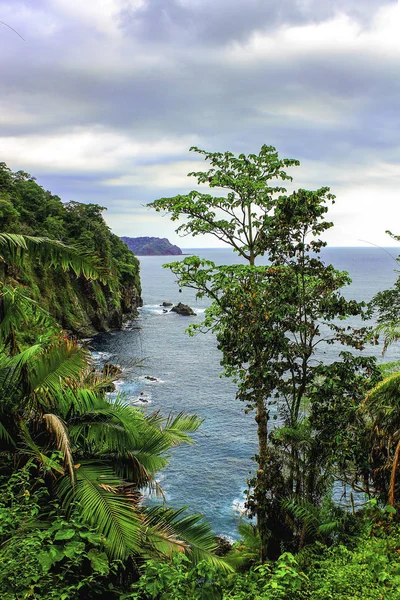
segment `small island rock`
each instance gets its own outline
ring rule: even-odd
[[[178,246],[171,244],[167,238],[147,237],[137,237],[133,238],[124,236],[121,239],[135,255],[140,256],[182,255],[182,251]]]
[[[171,302],[163,301],[163,304],[162,302],[161,306],[166,307],[173,306],[173,303]]]
[[[192,315],[196,316],[196,313],[189,306],[184,304],[180,302],[171,309],[171,312],[175,312],[183,316],[192,316]]]

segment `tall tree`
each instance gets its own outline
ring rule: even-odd
[[[173,220],[186,218],[176,231],[185,234],[211,234],[230,245],[249,264],[218,267],[212,262],[190,257],[169,266],[177,276],[180,285],[194,288],[199,296],[207,295],[214,301],[206,313],[204,325],[214,330],[221,350],[226,374],[234,377],[238,385],[238,397],[254,410],[258,436],[258,466],[253,495],[249,502],[256,514],[262,543],[262,558],[278,554],[280,542],[293,534],[287,530],[280,507],[281,495],[297,494],[316,503],[325,488],[318,479],[323,471],[315,447],[313,430],[308,423],[310,407],[305,408],[316,378],[320,373],[321,359],[315,357],[319,346],[337,341],[358,348],[362,348],[365,331],[355,332],[337,324],[335,320],[362,313],[362,304],[345,300],[339,290],[350,282],[349,276],[323,263],[318,253],[325,244],[319,237],[333,224],[325,221],[328,203],[334,200],[327,187],[315,191],[299,190],[290,194],[280,185],[272,185],[274,179],[291,180],[284,168],[300,164],[292,159],[280,159],[274,147],[263,146],[259,155],[235,156],[230,153],[210,153],[192,147],[211,163],[211,170],[189,174],[196,177],[199,185],[206,183],[212,188],[227,190],[223,196],[214,196],[195,190],[186,195],[159,199],[150,204],[154,209],[168,212]],[[271,407],[284,428],[272,433],[268,442],[268,423]],[[257,257],[268,255],[269,266],[257,266]]]

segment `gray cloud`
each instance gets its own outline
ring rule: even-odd
[[[395,0],[366,0],[362,3],[358,0],[270,0],[249,0],[245,3],[241,0],[218,1],[212,0],[199,0],[192,2],[184,2],[177,0],[148,0],[140,10],[127,7],[121,11],[119,18],[121,28],[128,34],[135,36],[146,42],[150,40],[159,43],[166,43],[173,40],[174,44],[186,45],[189,39],[191,43],[210,43],[217,46],[235,41],[244,41],[253,33],[259,31],[270,31],[283,26],[318,23],[334,17],[338,13],[346,14],[358,21],[362,26],[367,27],[371,22],[376,11],[386,4],[393,4]]]
[[[138,210],[142,220],[147,217],[139,205],[161,195],[181,190],[165,179],[165,193],[150,180],[120,185],[105,182],[136,173],[147,166],[170,165],[175,174],[177,161],[193,161],[186,149],[193,143],[212,150],[255,152],[264,143],[274,144],[283,154],[314,163],[319,173],[312,181],[342,185],[341,172],[348,165],[364,174],[365,162],[398,164],[400,157],[398,138],[399,54],[388,46],[381,50],[376,32],[378,10],[395,2],[343,0],[262,1],[232,2],[204,0],[151,0],[135,11],[123,0],[115,2],[114,16],[95,21],[99,15],[74,12],[65,0],[49,0],[30,5],[15,0],[12,14],[8,3],[0,1],[0,18],[15,14],[15,21],[9,22],[27,38],[25,43],[10,31],[0,29],[0,143],[4,143],[5,155],[0,157],[16,169],[32,170],[45,186],[65,198],[108,205],[114,219]],[[286,38],[287,27],[318,26],[329,28],[313,38],[313,28],[299,41],[294,34]],[[347,14],[347,20],[329,26],[327,21]],[[86,5],[72,4],[83,10]],[[336,171],[328,168],[338,164]]]

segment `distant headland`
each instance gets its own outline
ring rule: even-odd
[[[182,251],[178,246],[171,244],[167,238],[147,237],[137,237],[133,238],[129,237],[121,237],[121,239],[135,255],[139,256],[154,255],[182,255]]]

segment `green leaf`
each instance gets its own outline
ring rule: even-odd
[[[64,555],[71,559],[76,555],[81,555],[85,548],[85,544],[82,542],[77,541],[73,541],[66,544],[63,549]]]
[[[91,549],[88,554],[88,557],[91,563],[91,565],[94,571],[98,572],[102,575],[109,575],[109,569],[108,558],[105,552],[99,552],[95,549]]]
[[[63,540],[68,540],[75,536],[75,530],[73,529],[64,529],[66,530],[61,530],[57,531],[54,537],[54,540],[58,541]]]
[[[393,514],[397,514],[397,510],[392,506],[388,505],[386,505],[384,509],[386,513]]]

